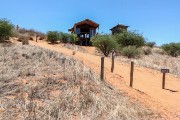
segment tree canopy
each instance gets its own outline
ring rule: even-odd
[[[12,32],[14,27],[12,23],[9,23],[11,22],[5,19],[0,19],[0,41],[3,41],[12,35]]]
[[[91,41],[92,41],[92,45],[96,47],[101,50],[102,53],[107,57],[112,50],[117,48],[117,43],[116,42],[111,35],[97,35],[93,37]]]
[[[123,31],[123,32],[115,34],[114,37],[118,44],[122,46],[122,47],[133,46],[139,47],[145,45],[145,41],[144,37],[140,34],[134,31],[133,32],[131,31]]]

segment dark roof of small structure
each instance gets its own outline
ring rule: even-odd
[[[74,31],[74,27],[75,28],[77,27],[75,26],[87,24],[93,26],[94,28],[98,28],[99,26],[99,24],[91,20],[87,19],[84,20],[74,24],[73,28],[72,28],[67,31]]]
[[[111,30],[112,30],[116,28],[126,28],[130,27],[122,24],[119,24],[110,29]]]

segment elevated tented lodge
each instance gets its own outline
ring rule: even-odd
[[[98,24],[95,22],[91,20],[87,19],[84,20],[74,24],[73,28],[72,28],[67,31],[70,31],[72,33],[78,34],[77,35],[79,38],[79,44],[82,45],[88,45],[92,44],[90,42],[90,38],[96,34],[96,29],[98,28],[99,30],[99,24]]]
[[[97,30],[98,28],[99,30],[99,24],[91,20],[87,19],[84,20],[74,24],[74,26],[70,29],[68,29],[69,32],[77,34],[77,35],[79,39],[79,42],[78,40],[77,44],[82,45],[91,45],[90,38],[96,34]],[[123,31],[123,30],[127,30],[128,27],[130,27],[122,24],[119,24],[109,30],[113,31],[112,32],[112,34],[119,33]]]
[[[112,32],[112,34],[120,33],[124,30],[128,31],[127,30],[128,27],[130,27],[122,24],[119,24],[109,30],[113,31]]]

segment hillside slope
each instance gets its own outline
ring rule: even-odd
[[[144,119],[158,119],[162,117],[159,114],[150,109],[143,106],[137,101],[133,102],[120,91],[99,80],[98,78],[92,70],[87,68],[80,62],[70,57],[68,57],[60,53],[51,51],[51,50],[29,45],[25,46],[19,44],[15,45],[5,46],[0,45],[0,67],[1,65],[0,74],[0,119],[7,120],[35,120],[48,120],[46,119],[55,120],[59,119],[74,120],[84,119],[91,120],[114,120],[121,119],[125,120]]]
[[[111,60],[109,58],[105,58],[105,77],[107,82],[124,92],[126,95],[132,98],[132,101],[139,101],[145,105],[145,106],[150,107],[155,110],[162,113],[163,114],[165,118],[174,119],[179,119],[180,117],[180,85],[179,87],[180,82],[179,78],[177,78],[170,74],[167,75],[166,84],[166,90],[162,90],[162,75],[159,71],[141,67],[137,67],[135,64],[135,69],[134,84],[133,89],[128,87],[129,85],[129,77],[130,65],[122,62],[116,61],[115,62],[115,69],[114,73],[110,73]],[[31,44],[45,48],[72,56],[77,59],[81,61],[88,67],[89,67],[98,74],[99,74],[100,70],[100,56],[95,55],[78,51],[75,52],[77,53],[73,56],[72,54],[73,50],[71,50],[59,45],[52,45],[47,43],[43,41],[41,41],[37,43],[32,41]]]

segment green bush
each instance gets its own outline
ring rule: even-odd
[[[97,35],[93,37],[92,36],[92,41],[91,39],[92,45],[101,50],[102,53],[107,57],[109,54],[114,48],[115,51],[117,47],[117,43],[116,42],[111,35]]]
[[[180,54],[180,43],[171,43],[167,44],[162,45],[162,47],[161,47],[167,54],[172,56],[175,57],[179,56]]]
[[[146,42],[145,45],[152,48],[157,44],[154,42]]]
[[[114,37],[118,44],[119,44],[124,47],[131,46],[136,46],[137,47],[144,46],[145,42],[144,37],[140,34],[135,32],[127,31],[123,31],[123,32],[115,34]]]
[[[69,42],[75,44],[75,43],[78,39],[77,35],[72,33],[73,34],[68,34]]]
[[[60,40],[60,34],[56,31],[49,31],[47,34],[47,41],[52,42],[50,43],[55,43]]]
[[[141,51],[137,48],[134,46],[127,46],[129,47],[124,47],[122,50],[122,55],[127,57],[130,58],[136,58],[140,57]]]
[[[0,42],[2,42],[9,38],[11,35],[12,37],[13,32],[13,28],[14,28],[13,24],[8,21],[9,20],[4,19],[0,19]]]
[[[47,34],[48,41],[52,42],[50,43],[54,43],[58,41],[59,41],[63,43],[75,43],[77,39],[77,35],[75,34],[70,34],[61,32],[53,31],[49,31]]]
[[[69,34],[61,32],[60,31],[60,36],[61,42],[66,43],[70,42]]]

